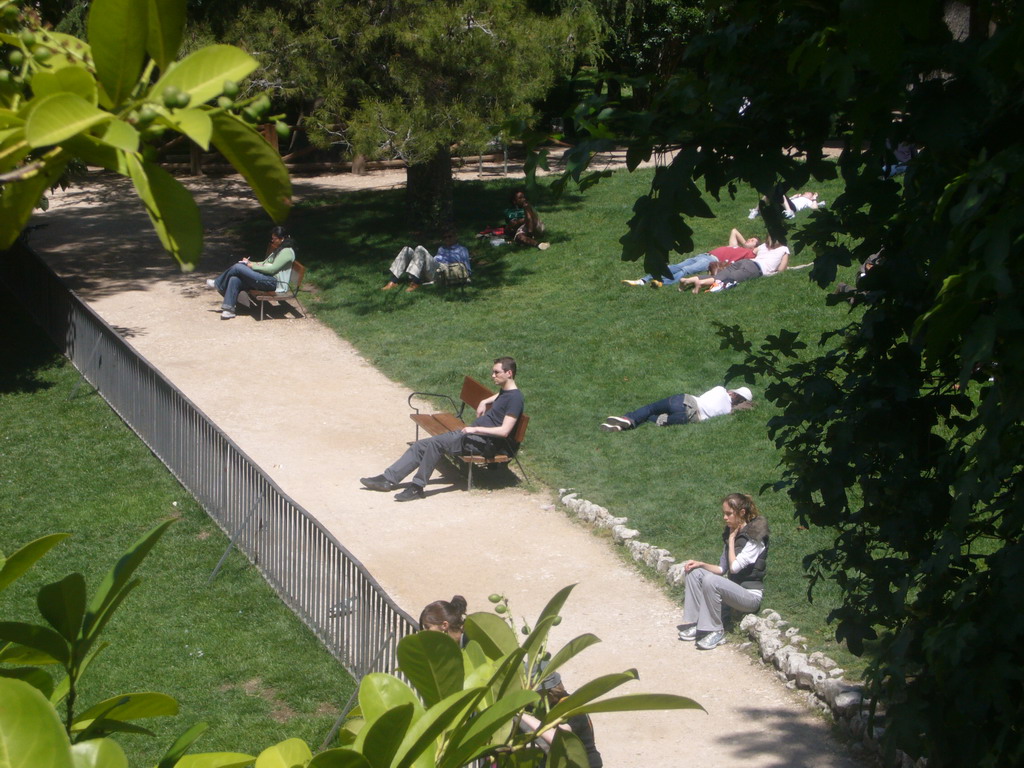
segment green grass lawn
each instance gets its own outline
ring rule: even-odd
[[[302,203],[290,218],[300,256],[318,293],[310,303],[318,318],[356,345],[375,366],[414,389],[456,393],[464,373],[485,381],[493,357],[516,356],[531,423],[521,456],[530,475],[553,487],[567,487],[629,519],[646,540],[681,557],[716,561],[720,552],[720,498],[733,490],[754,493],[772,525],[773,541],[766,606],[779,610],[819,647],[836,652],[825,617],[838,596],[824,587],[816,591],[814,604],[808,604],[801,558],[829,540],[829,531],[799,529],[786,496],[759,494],[761,486],[778,478],[779,453],[767,438],[766,423],[776,410],[760,398],[765,382],[753,382],[756,409],[697,425],[672,428],[645,427],[625,434],[599,432],[601,419],[678,392],[700,393],[723,381],[726,369],[740,357],[721,348],[713,323],[737,324],[755,341],[782,328],[803,331],[808,342],[849,319],[846,307],[825,307],[823,292],[808,282],[808,270],[792,271],[717,294],[686,295],[673,288],[654,289],[622,286],[620,279],[641,276],[642,268],[619,260],[618,238],[624,233],[633,203],[649,186],[650,172],[618,173],[590,190],[555,199],[544,186],[530,197],[549,228],[550,251],[489,246],[472,235],[487,225],[498,223],[513,182],[459,182],[454,193],[460,234],[475,256],[473,284],[464,291],[425,288],[413,294],[380,291],[388,264],[400,247],[413,241],[404,222],[402,190],[342,194]],[[716,205],[717,219],[693,221],[699,251],[724,244],[733,225],[748,235],[764,235],[761,222],[746,219],[757,198],[751,193]],[[244,230],[255,248],[266,233],[250,225]],[[836,186],[816,187],[826,201],[838,194]],[[797,254],[790,264],[809,262],[809,255]]]
[[[52,531],[74,533],[0,596],[0,617],[44,623],[35,608],[36,589],[76,570],[84,574],[91,591],[122,552],[140,536],[166,517],[178,517],[139,571],[143,583],[130,595],[104,635],[112,643],[86,673],[77,712],[115,693],[149,690],[165,692],[180,701],[180,716],[145,722],[159,737],[118,736],[133,765],[154,765],[175,737],[195,722],[206,721],[212,726],[193,749],[255,751],[288,737],[301,737],[317,748],[355,687],[353,681],[238,552],[233,553],[212,585],[206,581],[227,543],[222,533],[164,467],[86,384],[75,387],[79,375],[8,300],[0,346],[5,361],[0,373],[0,549],[8,554],[22,544]]]

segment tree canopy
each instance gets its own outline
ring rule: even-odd
[[[1024,112],[1024,27],[1018,5],[986,0],[966,6],[936,2],[741,0],[718,6],[709,31],[689,45],[682,70],[655,90],[651,109],[628,111],[595,97],[577,112],[591,127],[590,139],[569,155],[570,176],[588,184],[587,153],[621,140],[629,143],[631,164],[666,146],[681,149],[672,164],[657,170],[650,192],[636,202],[621,258],[645,261],[648,271],[660,268],[671,252],[693,249],[689,217],[712,215],[705,198],[734,193],[744,184],[768,194],[778,183],[791,189],[839,175],[845,191],[795,237],[795,247],[815,257],[809,277],[828,290],[840,270],[881,251],[880,261],[859,284],[853,308],[823,292],[822,300],[835,304],[837,330],[816,341],[784,330],[750,341],[733,328],[723,329],[724,343],[747,350],[747,361],[730,373],[770,381],[765,395],[782,409],[767,425],[783,460],[777,488],[789,494],[801,523],[835,528],[835,544],[806,560],[812,584],[834,578],[844,593],[843,605],[833,613],[837,637],[870,659],[867,683],[884,704],[887,744],[930,759],[929,765],[1010,765],[1023,761],[1024,597],[1018,583],[1024,564],[1021,447],[1024,434],[1024,315],[1024,159],[1017,127]],[[921,150],[901,179],[883,179],[882,168],[902,141]],[[785,238],[787,225],[772,206],[764,210],[768,231]],[[842,152],[834,163],[822,153],[828,140]]]

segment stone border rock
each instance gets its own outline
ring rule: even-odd
[[[886,761],[879,742],[884,730],[884,713],[881,707],[876,708],[874,722],[870,724],[870,702],[865,700],[863,686],[843,679],[844,672],[833,659],[820,652],[806,653],[806,639],[774,610],[766,609],[758,615],[746,614],[738,625],[753,641],[740,647],[756,644],[763,664],[774,666],[778,678],[790,689],[806,691],[806,701],[812,708],[831,714],[844,731],[887,765],[897,768],[925,768],[927,761],[923,758],[915,761],[900,750]],[[634,560],[654,569],[670,587],[681,585],[686,580],[683,565],[667,550],[639,540],[640,532],[628,526],[628,518],[612,515],[607,509],[582,498],[572,489],[559,489],[558,494],[562,504],[573,512],[577,518],[600,529],[609,530],[615,543],[626,548]]]

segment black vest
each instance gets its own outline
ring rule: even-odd
[[[746,589],[763,591],[769,546],[769,528],[765,518],[758,516],[742,528],[737,535],[735,541],[735,551],[738,556],[749,541],[762,542],[765,548],[754,563],[745,567],[736,573],[729,572],[728,578]],[[724,545],[728,547],[729,528],[725,527],[722,537]]]

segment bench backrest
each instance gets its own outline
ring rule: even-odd
[[[296,260],[294,260],[291,265],[291,275],[289,281],[289,289],[293,294],[297,294],[302,284],[306,270],[302,264]]]
[[[496,394],[479,382],[469,376],[465,376],[460,395],[461,401],[475,411],[476,408],[481,401]]]

